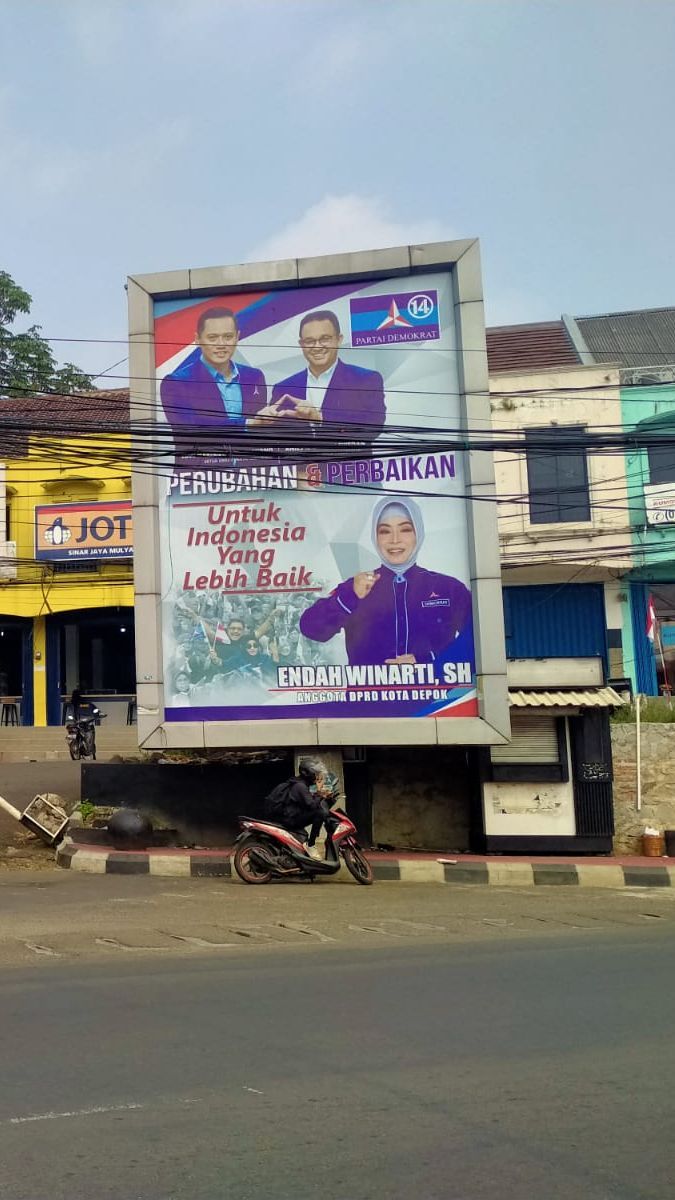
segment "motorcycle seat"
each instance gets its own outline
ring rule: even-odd
[[[302,830],[289,831],[285,825],[267,819],[263,817],[247,817],[243,816],[239,818],[240,822],[248,821],[254,821],[269,827],[272,830],[278,830],[286,834],[290,834],[298,841],[302,843],[306,840],[307,834]]]
[[[254,817],[242,815],[238,817],[239,822],[252,821],[265,824],[277,828],[285,830],[287,833],[286,827],[278,823],[261,816]]]

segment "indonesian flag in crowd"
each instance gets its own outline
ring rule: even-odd
[[[646,637],[654,644],[656,625],[656,616],[652,597],[650,595],[648,599],[646,621]]]
[[[218,622],[214,636],[214,646],[216,642],[228,644],[230,642],[226,632],[225,626],[222,622]]]

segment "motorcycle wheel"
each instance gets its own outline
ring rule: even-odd
[[[255,837],[250,837],[240,843],[235,852],[234,859],[235,870],[243,882],[250,884],[264,884],[269,883],[273,876],[272,871],[266,870],[251,859],[250,852],[255,847],[263,848],[263,843]]]
[[[343,851],[343,855],[345,863],[350,873],[358,883],[366,886],[373,884],[373,876],[372,867],[363,854],[356,846],[346,846]]]
[[[71,759],[75,760],[79,760],[80,756],[79,745],[73,741],[68,743]]]

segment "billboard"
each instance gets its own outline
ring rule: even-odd
[[[435,741],[438,724],[458,726],[439,740],[490,740],[502,740],[501,732],[477,733],[485,715],[479,675],[484,658],[474,621],[480,609],[469,457],[460,442],[466,423],[466,359],[460,337],[458,276],[446,260],[419,270],[383,272],[377,253],[348,259],[375,260],[373,272],[332,271],[283,283],[278,270],[242,268],[244,287],[212,271],[213,285],[186,290],[168,285],[144,287],[156,385],[156,426],[164,470],[152,483],[135,478],[135,504],[152,488],[156,565],[152,588],[160,690],[156,709],[164,744],[181,744],[179,732],[201,725],[215,744],[236,744],[238,735],[270,742],[270,721],[279,744],[299,736],[299,721],[310,742],[326,720],[332,723],[330,742],[371,740],[376,725],[380,741]],[[489,536],[485,519],[484,557],[496,550],[496,516],[492,505]],[[505,676],[502,645],[494,660]],[[501,611],[493,618],[499,636]]]
[[[415,290],[403,291],[394,279],[234,295],[155,304],[155,341],[163,416],[175,434],[176,458],[161,509],[164,679],[170,682],[165,701],[166,720],[252,720],[270,717],[371,716],[477,715],[464,475],[461,455],[451,452],[386,454],[387,430],[459,429],[459,399],[451,276],[431,273],[416,279]],[[285,452],[261,456],[260,433]]]
[[[133,554],[133,528],[132,505],[130,501],[67,503],[35,506],[35,558],[39,560],[60,561],[129,559]]]

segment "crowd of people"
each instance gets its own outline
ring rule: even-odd
[[[179,590],[172,596],[174,652],[169,667],[169,703],[174,708],[207,703],[232,692],[231,703],[237,703],[237,694],[265,690],[276,683],[278,665],[314,664],[325,659],[325,648],[304,637],[298,628],[301,615],[313,602],[315,594],[301,592],[277,597],[226,595],[220,592],[186,593]]]

